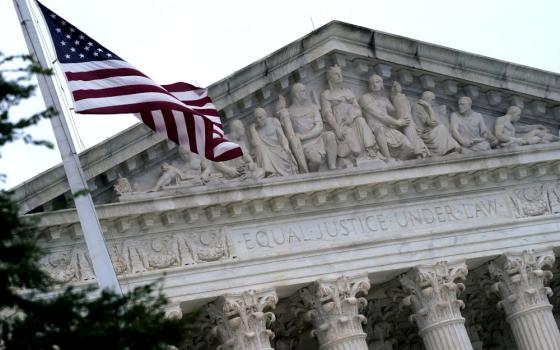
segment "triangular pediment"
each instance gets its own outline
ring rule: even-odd
[[[235,119],[241,121],[247,131],[254,120],[254,110],[258,107],[264,108],[270,118],[277,118],[279,96],[285,97],[287,106],[293,105],[291,91],[296,83],[304,84],[314,105],[322,108],[321,97],[329,87],[327,79],[328,70],[335,65],[339,66],[343,77],[343,85],[357,101],[368,92],[368,81],[374,74],[382,77],[387,99],[393,82],[399,82],[410,105],[414,105],[424,91],[432,91],[436,97],[434,108],[440,121],[451,135],[450,117],[456,111],[459,97],[468,96],[472,101],[472,110],[481,115],[487,128],[494,132],[496,118],[504,115],[511,105],[522,107],[522,117],[519,123],[526,125],[543,125],[551,135],[557,135],[560,115],[560,76],[555,74],[450,49],[339,22],[332,22],[209,87],[209,91],[222,115],[227,131]],[[312,174],[292,174],[269,179],[262,176],[228,176],[217,170],[210,171],[210,178],[200,182],[201,162],[179,151],[177,147],[139,124],[82,153],[80,157],[96,204],[142,201],[182,193],[199,193],[233,187],[253,186],[300,177],[310,179]],[[17,187],[15,194],[25,213],[56,210],[71,206],[71,198],[62,167],[58,166]],[[353,159],[342,165],[338,161],[336,170],[328,170],[326,163],[320,166],[322,177],[341,172],[387,169],[415,164],[445,162],[449,159],[488,157],[509,152],[504,146],[468,154],[436,155],[419,161],[397,156],[393,164],[382,160],[364,161]],[[164,162],[179,170],[183,179],[162,180],[161,166]],[[515,147],[515,152],[529,151],[539,147],[556,147],[533,142],[537,145]],[[326,131],[330,128],[323,109],[321,113]],[[255,152],[249,139],[246,144],[251,154]]]

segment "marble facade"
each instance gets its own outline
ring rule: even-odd
[[[338,22],[333,22],[208,88],[233,139],[243,145],[244,158],[211,165],[137,125],[85,152],[81,156],[115,268],[124,289],[158,280],[164,274],[163,289],[172,302],[169,313],[172,318],[199,309],[200,334],[177,346],[186,349],[320,349],[324,350],[455,349],[560,349],[559,265],[554,256],[560,252],[560,138],[560,76]],[[49,251],[41,263],[56,282],[87,286],[95,279],[61,167],[56,167],[14,189],[24,214],[37,218],[42,231],[41,244]]]

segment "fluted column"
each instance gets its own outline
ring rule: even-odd
[[[211,321],[215,326],[211,332],[219,338],[222,344],[218,349],[245,350],[273,350],[270,343],[270,338],[274,336],[273,332],[268,329],[269,324],[275,321],[274,313],[265,311],[268,309],[275,308],[278,298],[274,290],[263,290],[259,291],[251,290],[238,294],[227,294],[208,306],[207,310]]]
[[[454,282],[458,280],[465,280],[468,270],[464,263],[449,265],[445,262],[440,262],[433,266],[423,266],[415,268],[409,273],[401,277],[400,281],[403,287],[409,294],[402,302],[407,306],[411,306],[414,312],[410,319],[415,321],[419,329],[419,333],[427,350],[469,350],[473,349],[464,324],[465,320],[462,316],[460,311],[464,306],[464,302],[456,298],[465,288],[464,284]]]
[[[560,350],[560,334],[552,313],[552,307],[548,298],[552,293],[551,289],[545,286],[552,277],[552,273],[548,271],[543,271],[543,267],[551,267],[555,261],[554,252],[550,249],[540,251],[526,251],[516,254],[507,254],[497,259],[489,265],[490,274],[497,282],[490,288],[500,296],[502,300],[498,303],[498,307],[504,309],[506,316],[506,320],[510,325],[519,350]]]
[[[301,289],[294,307],[298,316],[302,310],[307,320],[312,322],[314,329],[311,334],[316,337],[320,344],[320,350],[368,350],[365,333],[362,326],[366,319],[359,311],[368,304],[365,298],[357,296],[361,294],[366,295],[370,287],[370,283],[366,273],[362,275],[351,277],[343,276],[336,279],[320,279],[308,287]]]

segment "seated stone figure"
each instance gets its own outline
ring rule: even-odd
[[[402,130],[414,149],[414,153],[418,159],[426,157],[430,154],[426,146],[417,133],[417,128],[412,116],[412,109],[409,101],[404,93],[402,93],[402,86],[396,81],[394,80],[391,91],[391,101],[395,109],[395,117],[399,120],[406,120],[408,123]]]
[[[559,137],[552,134],[542,125],[515,125],[516,122],[520,120],[522,111],[520,107],[516,106],[510,106],[506,114],[496,119],[495,130],[496,136],[502,147],[505,147],[517,145],[526,145],[559,141]]]
[[[451,114],[450,123],[452,135],[455,139],[462,147],[462,152],[471,152],[488,150],[497,145],[497,140],[494,136],[488,129],[481,114],[472,110],[472,99],[463,95],[458,102],[458,111]]]
[[[354,159],[367,155],[372,158],[376,158],[376,149],[375,138],[362,115],[361,111],[354,94],[350,89],[344,87],[341,68],[337,65],[329,68],[327,72],[327,80],[329,88],[321,93],[321,113],[329,129],[335,134],[337,141],[337,153],[339,158],[347,165],[347,159],[353,157]]]
[[[373,74],[370,78],[368,82],[369,91],[360,97],[359,104],[362,108],[368,124],[376,138],[381,153],[389,162],[394,157],[402,160],[414,158],[416,155],[415,149],[409,140],[400,130],[410,126],[411,119],[398,119],[394,117],[395,109],[392,103],[384,94],[383,79],[378,75]]]
[[[254,149],[255,159],[258,167],[263,168],[265,177],[293,175],[297,173],[297,165],[290,149],[288,141],[278,120],[267,116],[267,112],[262,108],[256,108],[254,112],[254,122],[250,127],[250,141]]]
[[[443,120],[435,107],[435,94],[430,91],[425,91],[419,100],[414,103],[412,107],[412,115],[416,125],[417,133],[422,139],[432,155],[442,156],[454,152],[459,152],[462,148],[452,137]]]
[[[337,148],[336,137],[332,131],[325,131],[319,107],[311,101],[305,85],[297,82],[292,88],[291,94],[292,100],[292,104],[287,108],[282,108],[278,111],[287,136],[288,136],[287,128],[292,128],[294,135],[297,139],[290,143],[292,146],[292,151],[297,160],[295,147],[301,143],[303,157],[309,171],[314,172],[319,170],[320,166],[326,162],[330,170],[336,169]]]

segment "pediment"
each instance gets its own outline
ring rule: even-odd
[[[487,128],[494,132],[496,118],[504,115],[510,106],[522,107],[521,125],[542,125],[547,128],[550,135],[558,135],[560,112],[560,76],[555,74],[387,34],[339,22],[332,22],[209,87],[210,93],[221,112],[228,131],[233,121],[240,120],[247,130],[253,122],[255,107],[263,108],[271,118],[276,119],[280,95],[284,97],[288,106],[293,104],[291,90],[296,83],[305,84],[312,103],[321,108],[321,95],[329,89],[327,74],[330,67],[339,65],[343,78],[343,86],[358,100],[368,92],[368,81],[374,73],[382,78],[387,98],[394,82],[399,82],[410,105],[414,105],[424,91],[432,91],[436,97],[434,108],[445,128],[450,131],[450,116],[457,111],[458,97],[467,96],[472,100],[472,110],[481,115]],[[223,188],[255,187],[271,183],[313,179],[314,174],[295,174],[262,179],[258,176],[228,178],[218,171],[206,182],[199,180],[201,169],[200,160],[186,154],[142,125],[136,125],[80,155],[95,204],[143,201],[177,194],[213,192]],[[15,193],[25,213],[49,211],[68,208],[72,200],[60,165],[17,187]],[[331,171],[323,162],[319,177],[365,171],[443,163],[460,159],[487,158],[506,153],[513,149],[497,148],[467,154],[435,155],[422,160],[413,160],[406,157],[391,163],[378,159],[357,161],[355,158]],[[164,162],[181,171],[185,179],[166,181],[165,185],[156,186],[162,175],[161,167]],[[514,152],[529,153],[541,148],[551,149],[556,146],[535,144],[515,147]],[[251,142],[247,142],[250,153],[255,154]]]

